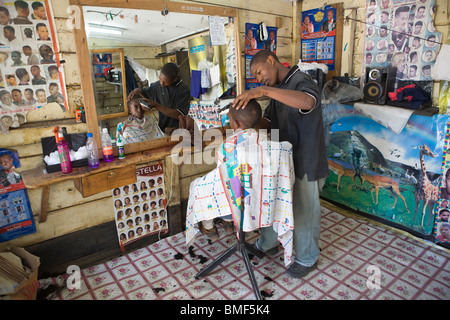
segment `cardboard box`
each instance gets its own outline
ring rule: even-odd
[[[23,281],[15,288],[15,292],[8,295],[0,296],[0,299],[7,300],[35,300],[37,292],[38,287],[38,283],[37,279],[38,275],[38,270],[40,263],[39,257],[33,255],[26,251],[25,249],[17,247],[9,247],[8,251],[13,253],[25,261],[31,269],[31,273],[28,279]]]

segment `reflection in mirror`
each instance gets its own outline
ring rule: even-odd
[[[145,114],[145,110],[141,104],[139,98],[135,97],[128,101],[128,107],[131,115],[125,121],[121,122],[117,125],[117,138],[120,135],[122,142],[126,144],[137,142],[141,142],[158,138],[165,136],[158,124],[158,121],[153,114],[149,113]]]
[[[232,38],[235,59],[233,63],[234,71],[239,70],[240,58],[238,40],[238,30],[234,27],[235,19],[231,25],[228,18],[237,19],[237,10],[215,6],[179,3],[174,1],[163,3],[143,2],[136,0],[118,0],[107,5],[101,2],[96,6],[91,6],[92,1],[82,0],[70,0],[71,4],[81,5],[83,28],[75,30],[77,48],[82,78],[86,79],[86,65],[84,64],[85,50],[116,49],[122,49],[124,54],[124,68],[122,68],[122,79],[126,84],[123,105],[126,111],[126,97],[135,88],[144,89],[149,88],[152,83],[159,82],[160,69],[168,62],[173,62],[178,66],[181,79],[191,89],[191,74],[194,69],[191,65],[191,53],[195,53],[195,70],[199,72],[200,61],[208,57],[207,45],[209,38],[210,17],[222,17],[227,29],[225,45],[214,47],[214,66],[216,62],[225,63],[225,57],[229,55],[228,48]],[[102,97],[96,95],[97,107],[94,113],[87,111],[88,129],[96,134],[100,127],[107,127],[112,134],[120,130],[129,118],[138,119],[127,111],[125,115],[112,108],[102,110]],[[131,143],[126,147],[134,152],[160,145],[159,143]],[[87,106],[91,104],[97,90],[84,85],[83,90],[84,99]],[[147,118],[153,121],[159,120],[160,110],[152,109],[144,111]],[[222,83],[222,88],[218,94],[211,94],[214,90],[210,90],[211,99],[215,99],[220,94],[227,89],[227,77],[223,74]],[[170,142],[170,137],[166,136],[155,140],[165,141],[161,145],[174,145]],[[191,39],[204,38],[201,45],[192,45]],[[235,76],[236,88],[237,93],[241,92],[239,76]],[[190,52],[193,47],[198,52]],[[223,73],[223,64],[219,69]],[[153,139],[155,135],[147,135]],[[102,94],[111,95],[111,92]],[[84,35],[87,39],[84,43]],[[90,74],[94,74],[92,68]],[[135,148],[129,148],[135,144]]]
[[[92,73],[97,112],[100,119],[104,119],[127,115],[128,111],[126,101],[126,80],[122,72],[124,69],[124,55],[122,49],[98,49],[96,50],[91,50],[91,55]]]

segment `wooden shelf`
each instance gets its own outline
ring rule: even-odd
[[[65,174],[61,172],[48,173],[44,173],[42,168],[37,168],[21,172],[22,178],[24,183],[27,188],[32,189],[42,188],[41,201],[41,211],[39,217],[39,222],[45,222],[47,218],[50,187],[53,184],[69,180],[73,180],[76,187],[83,196],[88,196],[105,191],[112,185],[121,184],[122,180],[126,184],[131,180],[136,178],[135,170],[129,170],[130,167],[134,168],[138,164],[160,160],[171,154],[173,145],[169,145],[153,149],[134,153],[126,155],[125,159],[118,160],[116,156],[113,162],[106,163],[100,160],[100,167],[93,169],[87,166],[76,168],[70,173]],[[104,184],[98,182],[96,186],[92,186],[92,180],[101,177],[107,180]],[[116,178],[117,176],[117,181],[110,181]],[[103,184],[103,188],[99,187]]]

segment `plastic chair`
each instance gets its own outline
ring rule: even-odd
[[[262,300],[261,296],[254,273],[252,267],[250,263],[250,259],[247,251],[248,251],[256,256],[260,256],[260,253],[256,251],[250,244],[245,241],[245,232],[242,230],[244,218],[244,192],[241,186],[241,216],[239,230],[239,238],[237,243],[232,247],[222,254],[215,260],[207,266],[198,272],[194,279],[198,279],[207,275],[223,262],[236,252],[238,251],[243,255],[244,261],[251,283],[255,296],[257,300]]]

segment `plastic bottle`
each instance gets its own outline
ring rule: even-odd
[[[72,172],[72,166],[70,156],[70,151],[68,145],[63,136],[62,132],[58,132],[57,147],[58,152],[60,160],[61,169],[63,173],[68,173]]]
[[[97,144],[94,138],[92,133],[87,133],[87,139],[86,146],[88,157],[88,163],[89,167],[94,168],[100,167],[99,166],[99,160]]]
[[[123,141],[120,134],[118,134],[117,139],[118,157],[118,159],[123,159],[125,158],[124,145]]]
[[[108,133],[107,127],[102,129],[101,144],[102,144],[103,160],[105,162],[110,162],[114,160],[113,149],[110,136]]]

